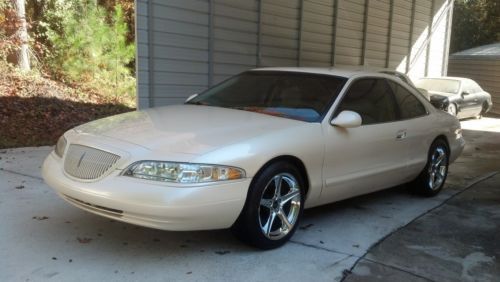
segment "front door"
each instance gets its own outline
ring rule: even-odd
[[[406,122],[399,121],[397,103],[392,92],[384,78],[370,78],[368,79],[359,79],[353,82],[335,112],[334,116],[344,110],[356,111],[362,117],[362,126],[355,128],[342,128],[333,126],[327,123],[324,125],[325,143],[325,159],[323,177],[325,182],[321,197],[324,203],[335,201],[389,187],[401,183],[408,175],[407,165],[408,151]]]

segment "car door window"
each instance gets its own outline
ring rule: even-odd
[[[474,93],[472,91],[472,86],[470,82],[466,80],[462,82],[462,92],[466,92],[470,94]]]
[[[392,81],[388,81],[389,84],[395,96],[397,104],[398,104],[400,113],[400,119],[409,119],[426,115],[427,112],[423,104],[409,91],[401,85],[397,83]]]
[[[356,112],[362,117],[362,125],[381,123],[394,121],[398,119],[396,102],[392,92],[388,85],[384,79],[371,78],[369,79],[361,79],[357,80],[351,85],[339,106],[337,113],[339,113],[344,110],[348,110]]]

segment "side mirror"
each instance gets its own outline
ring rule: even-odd
[[[462,91],[462,96],[465,96],[470,94],[470,92],[468,91]]]
[[[198,96],[197,92],[196,94],[193,94],[188,97],[185,101],[186,102],[188,102],[194,98]]]
[[[338,114],[335,118],[330,121],[331,125],[332,125],[344,128],[353,128],[358,127],[362,124],[362,119],[360,115],[357,112],[345,110]]]

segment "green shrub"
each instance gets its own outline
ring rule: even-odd
[[[52,73],[59,79],[70,83],[74,83],[99,90],[102,94],[118,98],[125,96],[131,97],[135,95],[135,79],[131,74],[127,64],[133,60],[135,55],[135,45],[126,43],[127,27],[121,6],[117,5],[112,16],[108,18],[105,10],[93,1],[59,1],[55,0],[51,15],[47,16],[52,24],[46,26],[47,30],[46,34],[51,46],[50,51],[47,55],[47,65]]]

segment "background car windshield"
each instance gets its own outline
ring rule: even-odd
[[[231,78],[207,90],[187,103],[193,104],[213,106],[237,109],[256,112],[310,122],[316,122],[320,121],[346,82],[346,78],[327,75],[321,75],[304,73],[257,71],[250,71]]]
[[[459,90],[460,86],[460,82],[456,80],[444,79],[420,79],[416,84],[417,87],[425,89],[429,91],[442,92],[444,93],[457,94]]]

